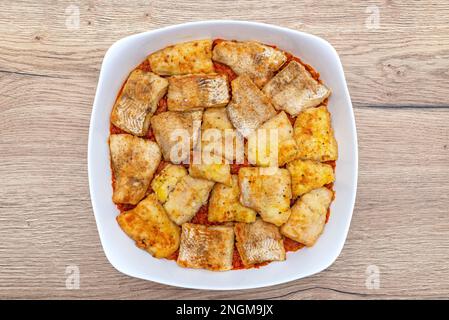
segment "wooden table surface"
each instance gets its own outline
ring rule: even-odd
[[[273,0],[263,4],[257,0],[236,1],[182,0],[129,1],[58,1],[0,1],[0,298],[135,298],[139,299],[208,298],[280,299],[327,298],[449,298],[449,5],[443,1],[303,1]],[[87,142],[89,121],[102,58],[110,45],[124,36],[182,22],[222,18],[265,22],[309,32],[327,39],[340,54],[354,106],[359,140],[359,184],[354,214],[346,244],[338,260],[325,271],[308,278],[268,288],[228,292],[181,289],[131,278],[116,271],[107,260],[101,248],[90,201],[87,176]],[[79,289],[66,283],[73,267],[80,272]]]

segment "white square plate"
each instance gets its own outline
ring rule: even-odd
[[[347,234],[352,216],[356,192],[358,161],[356,129],[352,106],[339,56],[333,47],[326,41],[313,35],[275,26],[260,23],[237,21],[205,21],[178,25],[133,35],[117,41],[106,53],[102,65],[90,123],[88,150],[88,162],[89,184],[93,209],[102,245],[109,261],[118,270],[127,275],[170,285],[189,288],[225,290],[255,288],[283,283],[308,276],[324,270],[334,262],[342,250]],[[141,63],[147,55],[169,45],[181,42],[206,38],[220,38],[232,40],[253,40],[274,45],[299,57],[318,71],[323,81],[332,91],[328,106],[332,116],[332,122],[339,148],[339,157],[336,168],[336,181],[334,186],[336,197],[331,206],[331,216],[322,235],[314,246],[287,254],[287,260],[283,262],[275,262],[258,269],[217,272],[181,268],[173,261],[154,258],[146,252],[136,247],[133,242],[119,227],[115,219],[119,212],[111,200],[112,194],[110,165],[108,143],[110,113],[119,89],[132,69]]]

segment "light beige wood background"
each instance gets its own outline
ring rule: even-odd
[[[449,298],[449,5],[443,1],[300,1],[274,0],[264,3],[258,0],[235,1],[185,0],[141,1],[45,1],[0,1],[0,298],[134,298],[141,299],[208,298],[283,299],[322,298]],[[305,31],[323,37],[333,44],[341,56],[354,106],[359,138],[360,169],[357,201],[348,239],[340,257],[329,269],[314,276],[282,285],[254,290],[231,292],[217,292],[181,289],[135,279],[119,273],[107,261],[100,245],[89,198],[86,155],[89,120],[102,58],[110,45],[124,36],[172,24],[213,18],[261,21]],[[80,290],[67,290],[65,268],[70,265],[78,266],[81,273]],[[366,270],[372,264],[380,269],[380,289],[367,289]],[[66,23],[74,9],[79,8],[80,24],[74,31]],[[374,29],[370,22],[378,9],[380,26]]]

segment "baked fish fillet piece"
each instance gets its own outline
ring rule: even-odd
[[[127,132],[137,136],[142,136],[146,135],[150,124],[149,120],[156,110],[160,99],[166,94],[168,86],[168,81],[151,72],[146,72],[136,68],[129,76],[113,108],[111,116],[111,121],[114,125]]]
[[[228,103],[230,99],[228,81],[226,75],[210,74],[212,75],[201,74],[203,75],[192,75],[174,76],[169,78],[169,85],[167,97],[168,110],[173,111],[183,111],[200,110],[204,108],[225,107]]]
[[[281,233],[285,236],[307,246],[313,246],[323,230],[325,224],[327,211],[333,198],[333,192],[323,186],[322,188],[315,189],[304,195],[293,205],[291,214],[289,219],[281,228]]]
[[[307,71],[303,65],[295,61],[291,61],[287,66],[278,73],[264,86],[262,91],[269,97],[270,97],[274,106],[278,110],[283,110],[293,116],[297,116],[302,111],[308,108],[315,107],[322,103],[330,95],[331,91],[324,85],[314,79],[311,74]]]
[[[239,201],[240,189],[239,191],[238,179],[237,175],[232,175],[232,183],[230,187],[220,183],[216,183],[213,188],[209,199],[208,218],[209,222],[228,222],[235,221],[248,223],[256,221],[256,211],[250,208],[243,206]]]
[[[238,130],[243,137],[247,137],[263,123],[276,115],[276,112],[268,97],[266,97],[252,81],[248,76],[243,75],[238,77],[231,82],[232,90],[232,99],[227,108],[229,118],[234,127]]]
[[[227,65],[238,75],[248,75],[258,87],[262,87],[287,60],[285,53],[275,48],[252,41],[245,42],[227,41],[221,41],[213,48],[213,60]]]
[[[210,192],[212,189],[215,183],[207,180],[194,178],[189,175],[182,177],[168,197],[168,200],[165,202],[164,207],[171,220],[180,225],[191,220],[202,206],[206,204],[208,200]]]
[[[179,226],[172,222],[161,205],[158,201],[155,194],[150,194],[143,200],[132,210],[126,211],[117,216],[117,221],[125,233],[136,242],[137,247],[145,250],[155,257],[160,258],[170,257],[179,247],[181,230]]]
[[[293,137],[293,128],[285,112],[281,111],[281,112],[263,124],[248,137],[247,150],[249,162],[254,163],[258,166],[282,166],[297,157],[298,148]]]
[[[212,40],[201,40],[179,43],[160,50],[152,54],[147,58],[153,72],[160,75],[178,75],[202,73],[210,73],[214,72],[213,63],[211,59],[212,55]]]
[[[165,203],[167,200],[169,195],[176,185],[182,178],[188,174],[187,169],[181,165],[167,164],[161,171],[160,173],[155,176],[151,183],[152,190],[154,191],[158,199],[161,203]]]
[[[144,197],[156,170],[161,160],[161,152],[156,142],[140,138],[127,134],[114,134],[109,136],[109,142],[111,161],[111,166],[114,177],[113,184],[113,203],[119,203],[136,204]]]
[[[331,165],[310,160],[305,160],[297,159],[287,164],[287,168],[291,174],[292,182],[292,193],[294,199],[312,190],[334,182],[335,178],[333,169]]]
[[[224,184],[229,186],[232,182],[231,180],[230,165],[223,163],[203,163],[199,164],[191,164],[189,169],[189,173],[191,177],[204,179]]]
[[[337,160],[338,156],[338,149],[331,123],[331,116],[326,106],[323,106],[307,109],[300,113],[296,119],[294,126],[294,137],[299,149],[298,154],[298,158],[303,159],[308,159],[322,162],[327,161]]]
[[[234,245],[234,232],[232,227],[228,226],[208,226],[197,224],[186,223],[182,225],[181,241],[179,253],[177,261],[178,265],[189,268],[200,268],[215,271],[226,271],[232,269],[232,265]]]
[[[253,223],[236,223],[234,229],[236,237],[236,245],[244,266],[250,266],[254,264],[270,261],[282,261],[286,259],[285,248],[284,249],[283,238],[278,227],[270,223],[265,222],[259,218]]]
[[[240,169],[238,174],[240,193],[240,201],[244,206],[252,208],[258,212],[263,220],[278,226],[284,224],[288,219],[290,215],[290,201],[292,197],[291,190],[291,179],[290,174],[287,169],[271,168],[245,167]]]
[[[201,126],[202,115],[202,111],[181,112],[167,111],[156,115],[151,118],[151,125],[157,142],[161,148],[164,159],[175,163],[179,163],[188,159],[190,155],[190,151],[194,148],[198,141],[198,137]]]
[[[231,162],[236,158],[237,138],[237,133],[228,116],[226,108],[210,108],[205,110],[203,114],[201,131],[202,133],[201,139],[201,144],[203,152],[208,152],[211,154],[221,158],[226,159]],[[244,139],[240,137],[242,144]]]

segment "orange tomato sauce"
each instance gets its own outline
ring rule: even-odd
[[[243,163],[234,163],[230,164],[230,170],[232,175],[237,174],[238,174],[240,169],[245,167],[249,167],[253,166],[248,162],[247,158],[246,160],[245,158]]]
[[[298,250],[304,247],[304,245],[294,240],[285,237],[283,241],[284,241],[284,247],[286,252],[292,251],[293,252]]]
[[[189,223],[208,225],[221,225],[224,223],[216,223],[208,221],[208,202],[198,210],[198,211]],[[290,61],[295,61],[303,65],[310,73],[315,80],[321,82],[320,75],[313,67],[305,63],[299,58],[294,56],[286,51],[287,62],[282,66],[278,72],[284,68]],[[269,262],[262,263],[249,266],[244,266],[236,245],[233,254],[233,270],[241,269],[256,268],[269,264]],[[223,64],[213,61],[215,73],[227,75],[229,81],[234,80],[238,75],[229,67]],[[286,252],[293,252],[302,249],[304,245],[291,239],[284,237],[283,241],[284,247]],[[252,166],[245,158],[245,162],[241,164],[233,163],[230,165],[231,169],[231,174],[238,174],[240,168]],[[166,94],[159,102],[155,114],[159,114],[168,110]],[[135,68],[149,72],[152,70],[147,58]],[[121,213],[135,208],[135,205],[127,204],[116,204],[116,206]],[[120,134],[127,132],[117,127],[111,121],[110,126],[110,134]],[[155,141],[155,137],[150,127],[147,134],[141,138]],[[157,174],[170,163],[162,160],[155,172]],[[166,259],[171,260],[177,260],[179,253],[179,249]],[[335,199],[335,192],[333,189],[333,183],[324,186],[333,192],[333,199]],[[120,97],[126,82],[124,82],[117,95],[116,100]],[[222,39],[214,39],[212,47],[225,40]],[[296,118],[287,114],[290,122],[293,126]],[[336,161],[328,161],[327,163],[331,165],[335,171]],[[112,185],[114,189],[115,178],[112,169]],[[330,209],[328,209],[326,216],[326,224],[330,216]],[[152,190],[150,185],[147,192],[148,195]],[[327,105],[328,98],[322,104]],[[291,205],[295,202],[292,198]],[[276,48],[273,44],[269,46]],[[188,169],[188,164],[184,166]]]
[[[201,224],[210,226],[213,225],[220,225],[221,223],[210,222],[208,219],[208,203],[201,207],[197,213],[192,219],[190,222],[196,224]]]
[[[227,76],[229,81],[231,81],[237,78],[237,74],[229,67],[220,63],[216,62],[212,63],[214,64],[215,71],[219,74],[223,74]]]
[[[150,72],[152,71],[151,66],[148,60],[149,59],[145,59],[140,65],[135,68],[138,69],[139,69],[146,72]]]

